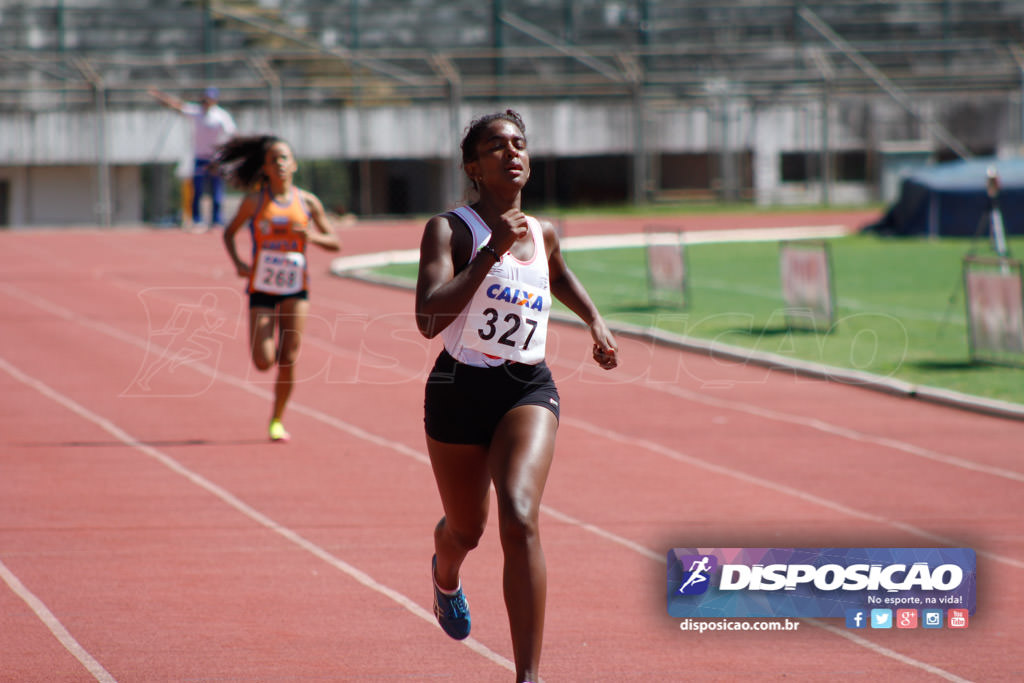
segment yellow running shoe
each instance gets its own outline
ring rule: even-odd
[[[269,437],[271,441],[278,442],[286,442],[290,440],[290,436],[284,427],[281,421],[274,418],[270,423],[269,428]]]

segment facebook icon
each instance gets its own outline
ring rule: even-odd
[[[867,617],[867,612],[863,609],[846,609],[846,627],[848,628],[861,629],[866,627]]]

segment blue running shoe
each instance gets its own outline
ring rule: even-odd
[[[432,559],[432,568],[431,572],[434,591],[434,612],[439,624],[445,632],[454,639],[459,640],[464,639],[470,634],[471,622],[468,603],[460,586],[455,595],[448,595],[439,589],[436,582],[436,554]]]

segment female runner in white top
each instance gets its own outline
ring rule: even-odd
[[[448,605],[435,608],[440,622],[451,637],[464,638],[469,632],[469,612],[461,592],[460,568],[469,551],[477,545],[487,522],[490,484],[495,486],[504,561],[504,596],[510,624],[517,681],[538,681],[546,594],[546,570],[539,537],[538,518],[542,491],[552,462],[558,419],[557,395],[541,354],[550,295],[554,295],[589,326],[594,343],[593,358],[605,370],[617,366],[617,343],[586,292],[563,260],[554,228],[522,213],[520,195],[531,173],[524,126],[520,115],[510,110],[474,120],[462,142],[463,168],[480,196],[468,212],[441,214],[428,220],[423,236],[416,296],[416,320],[421,333],[429,339],[441,333],[447,343],[428,381],[426,396],[427,446],[445,515],[435,527],[434,602],[450,599],[463,609],[445,615]],[[478,219],[485,229],[481,232],[470,225]]]

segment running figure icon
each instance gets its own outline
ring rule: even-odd
[[[688,588],[694,585],[706,582],[708,581],[708,574],[711,569],[708,556],[703,556],[699,561],[695,560],[688,569],[689,575],[677,591],[682,594],[686,594]]]

